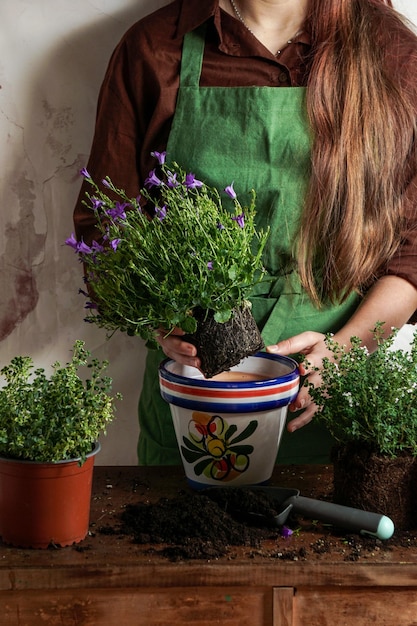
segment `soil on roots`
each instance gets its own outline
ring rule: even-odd
[[[201,362],[201,370],[206,378],[210,378],[239,364],[242,359],[256,353],[264,347],[260,332],[252,315],[250,305],[234,310],[231,318],[227,322],[219,323],[214,320],[213,312],[197,309],[194,314],[198,324],[196,332],[189,335],[185,335],[183,339],[195,345]]]
[[[401,455],[394,459],[376,454],[372,449],[352,444],[335,447],[331,454],[334,467],[334,501],[344,505],[371,511],[386,515],[392,519],[396,528],[404,530],[417,528],[417,459],[408,455]]]

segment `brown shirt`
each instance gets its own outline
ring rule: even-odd
[[[176,103],[183,36],[206,21],[208,26],[200,86],[306,86],[308,74],[306,60],[311,48],[308,32],[304,32],[285,48],[278,59],[250,34],[242,23],[218,7],[218,0],[176,0],[136,23],[126,33],[112,55],[99,97],[95,133],[87,168],[92,177],[98,181],[108,175],[119,188],[124,188],[130,196],[135,196],[154,163],[151,152],[165,150]],[[411,164],[412,176],[406,195],[407,224],[403,234],[402,245],[386,269],[386,273],[398,275],[417,286],[417,164]],[[416,50],[401,50],[401,59],[396,55],[388,59],[404,76],[404,86],[417,92],[417,55]],[[86,188],[83,184],[74,215],[74,219],[77,237],[89,241],[93,235],[94,216],[81,202]]]

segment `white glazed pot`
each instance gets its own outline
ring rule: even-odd
[[[236,486],[262,484],[271,477],[286,419],[288,404],[296,397],[299,386],[299,374],[296,361],[286,357],[261,352],[247,358],[219,378],[230,378],[222,381],[217,377],[205,379],[199,370],[181,365],[170,359],[163,360],[159,369],[159,376],[161,395],[170,405],[173,422],[187,480],[192,487],[198,489],[215,485],[226,485]]]

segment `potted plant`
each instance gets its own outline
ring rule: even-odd
[[[208,378],[237,364],[246,356],[253,354],[264,346],[251,312],[248,296],[254,284],[263,279],[263,268],[261,259],[268,233],[255,230],[255,191],[249,207],[242,207],[231,184],[224,191],[224,203],[217,190],[208,186],[175,163],[167,165],[164,153],[155,153],[159,166],[150,172],[137,198],[130,198],[107,177],[100,188],[86,170],[81,171],[94,190],[88,193],[84,203],[95,213],[99,238],[90,245],[71,236],[66,242],[77,252],[84,265],[88,292],[82,291],[89,299],[86,305],[90,313],[87,319],[111,332],[120,330],[153,342],[156,334],[162,327],[168,334],[177,326],[185,331],[188,340],[196,345],[203,373]]]
[[[82,341],[75,341],[71,360],[64,367],[57,362],[52,365],[52,374],[48,377],[43,368],[34,369],[32,357],[18,356],[0,370],[5,382],[0,391],[0,534],[4,542],[23,547],[47,548],[49,544],[68,545],[82,540],[88,532],[92,477],[94,458],[100,448],[97,437],[114,417],[114,397],[110,396],[112,380],[103,374],[108,362],[93,359]],[[81,368],[85,368],[86,376],[81,378]]]
[[[334,466],[334,500],[339,503],[359,508],[378,511],[392,518],[397,528],[417,528],[417,400],[417,330],[408,349],[395,349],[393,344],[398,331],[394,330],[388,338],[383,338],[383,323],[378,323],[373,331],[378,347],[371,355],[358,337],[352,337],[350,350],[340,345],[329,336],[325,339],[333,357],[324,359],[321,371],[321,386],[317,387],[307,382],[309,393],[319,408],[316,418],[324,423],[338,443],[331,452]]]

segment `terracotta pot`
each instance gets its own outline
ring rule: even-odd
[[[182,366],[176,362],[168,359],[161,364],[159,371],[161,395],[170,405],[176,436],[188,482],[194,488],[199,489],[209,486],[227,484],[234,486],[262,484],[270,479],[276,460],[277,452],[286,420],[287,408],[298,392],[299,378],[297,363],[290,358],[260,352],[243,360],[229,371],[208,380],[204,378],[198,369]]]
[[[101,445],[98,442],[81,467],[77,459],[52,463],[25,461],[0,457],[0,535],[5,543],[24,548],[46,548],[50,545],[66,546],[79,542],[85,538],[88,533],[94,459]]]

